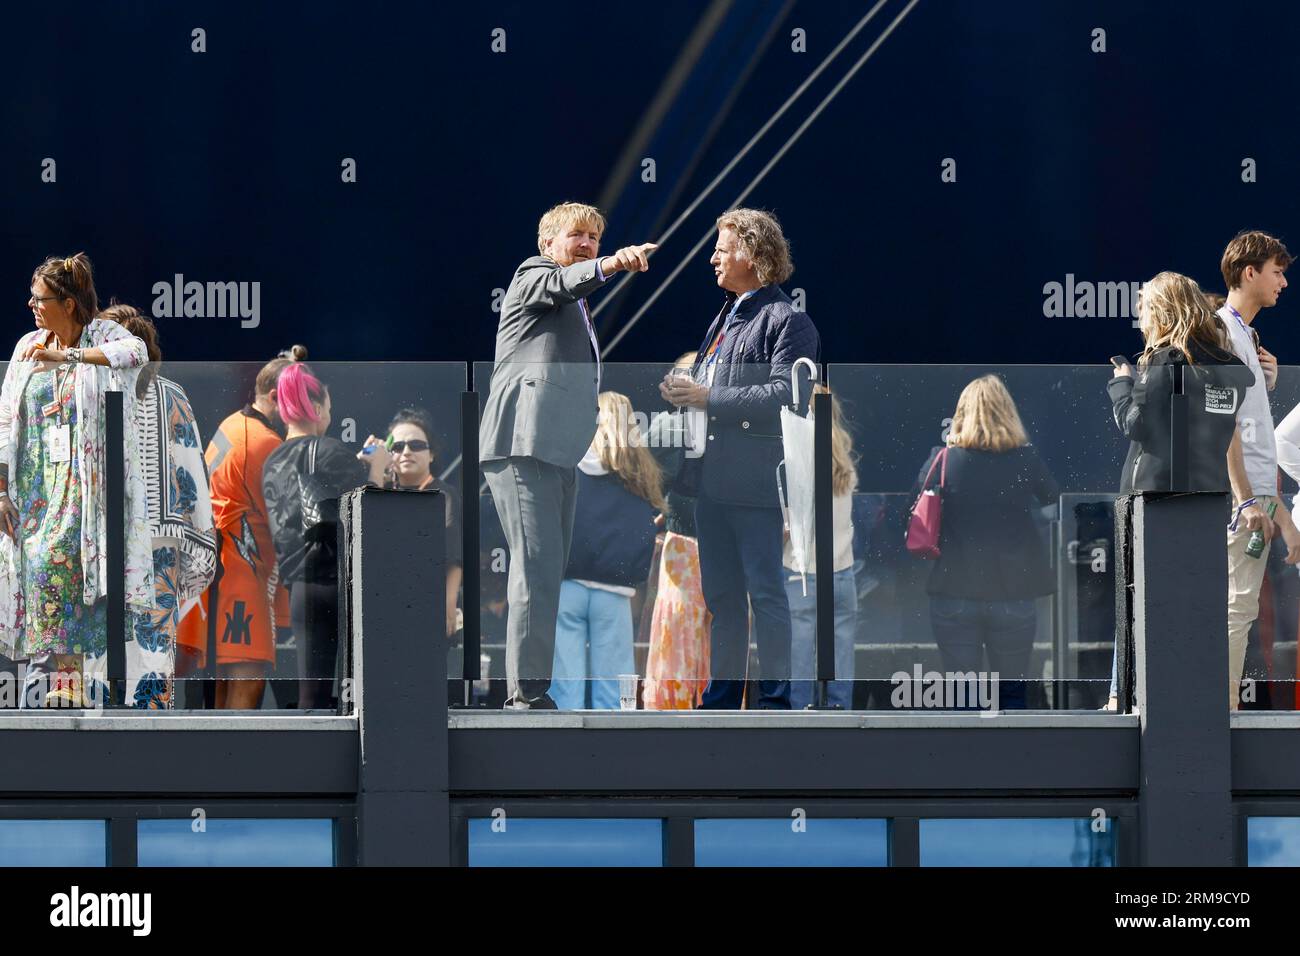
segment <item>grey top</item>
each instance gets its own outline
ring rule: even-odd
[[[1254,375],[1254,384],[1249,387],[1237,413],[1238,427],[1241,433],[1241,449],[1251,494],[1258,496],[1273,496],[1277,494],[1277,460],[1273,420],[1265,379],[1259,359],[1257,342],[1250,329],[1241,323],[1225,304],[1217,313],[1229,333],[1232,350]]]
[[[549,258],[538,256],[525,260],[518,268],[502,302],[491,385],[480,426],[480,461],[488,461],[510,457],[532,457],[563,467],[575,467],[587,450],[597,428],[597,364],[580,300],[602,284],[595,259],[562,267]]]

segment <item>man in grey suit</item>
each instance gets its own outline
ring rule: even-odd
[[[572,535],[576,498],[575,469],[596,433],[600,376],[599,349],[585,297],[618,271],[646,271],[654,243],[625,247],[612,256],[596,258],[606,220],[594,206],[564,202],[545,213],[538,226],[538,255],[519,265],[502,302],[491,385],[480,428],[480,461],[510,549],[506,664],[510,709],[555,709],[549,696],[560,590]]]

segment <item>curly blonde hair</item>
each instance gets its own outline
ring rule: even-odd
[[[760,283],[765,286],[773,283],[780,284],[790,278],[794,271],[789,245],[775,216],[765,211],[745,208],[736,208],[726,212],[717,219],[716,226],[719,230],[730,229],[736,233],[740,247],[753,263]]]
[[[1141,331],[1146,345],[1138,363],[1144,367],[1156,350],[1171,346],[1181,350],[1190,365],[1195,363],[1189,348],[1193,340],[1210,352],[1225,352],[1228,348],[1225,328],[1211,307],[1206,295],[1195,281],[1181,274],[1166,271],[1160,273],[1144,284],[1141,290],[1138,309]]]

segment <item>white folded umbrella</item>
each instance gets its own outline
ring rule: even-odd
[[[801,358],[792,365],[792,403],[780,410],[784,457],[777,469],[778,488],[785,525],[790,540],[795,570],[800,573],[805,597],[807,593],[806,574],[814,570],[815,542],[814,418],[810,393],[806,418],[798,413],[799,385],[797,372],[800,365],[808,366],[810,387],[820,377],[816,365],[809,358]]]

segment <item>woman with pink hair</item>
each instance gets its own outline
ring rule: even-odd
[[[370,439],[374,452],[362,460],[339,441],[325,434],[331,422],[330,392],[304,362],[286,367],[277,384],[277,406],[286,427],[286,440],[267,457],[263,472],[263,491],[282,580],[289,585],[291,619],[299,650],[300,709],[330,708],[337,653],[337,505],[339,496],[366,483],[380,484],[390,456],[383,444]]]

